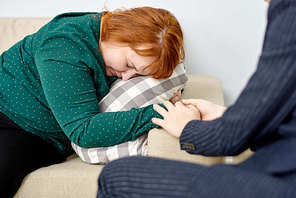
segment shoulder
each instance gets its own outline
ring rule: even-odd
[[[101,15],[101,13],[97,12],[69,12],[67,13],[63,13],[58,15],[51,20],[54,22],[58,22],[56,21],[65,22],[70,22],[83,21],[87,21],[92,19],[96,19],[97,17]]]
[[[49,51],[53,51],[54,55],[60,53],[58,49],[65,52],[68,51],[75,52],[78,54],[85,54],[81,52],[87,52],[91,48],[97,48],[96,44],[99,36],[100,28],[100,13],[88,12],[72,12],[70,13],[65,13],[58,15],[52,19],[49,23],[42,27],[34,36],[34,44],[33,44],[35,51],[44,51],[45,55]],[[57,47],[60,46],[60,48]]]
[[[264,48],[264,52],[265,50],[272,51],[280,49],[296,48],[296,33],[295,35],[296,29],[296,0],[272,0],[269,6],[268,15],[268,22],[266,30]]]
[[[46,26],[47,26],[47,31],[56,30],[69,30],[67,31],[76,30],[74,31],[86,29],[87,30],[95,23],[101,22],[100,21],[100,13],[90,12],[68,12],[70,13],[65,13],[58,15],[51,20]]]
[[[268,21],[272,21],[273,20],[276,18],[286,14],[287,12],[291,12],[296,11],[296,1],[294,0],[272,0],[270,3],[268,11]]]
[[[269,5],[269,12],[272,11],[278,10],[282,10],[283,8],[288,7],[294,6],[294,9],[296,5],[296,1],[294,0],[272,0]]]

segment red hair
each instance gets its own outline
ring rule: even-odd
[[[156,57],[156,60],[151,64],[145,67],[150,68],[150,76],[157,79],[166,78],[170,76],[177,65],[183,60],[185,55],[183,45],[183,35],[182,30],[176,18],[168,11],[163,9],[148,7],[141,7],[125,10],[118,10],[111,12],[102,12],[101,41],[107,41],[125,43],[138,54],[142,56],[149,56]],[[144,45],[148,47],[144,49],[138,47]]]

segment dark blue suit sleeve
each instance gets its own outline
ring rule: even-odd
[[[268,137],[275,135],[275,130],[281,122],[293,108],[296,102],[295,92],[296,88],[296,1],[292,0],[273,0],[270,5],[268,15],[268,23],[262,53],[258,64],[257,69],[248,82],[245,88],[240,95],[234,105],[228,108],[228,109],[221,118],[208,122],[195,120],[188,123],[183,130],[180,139],[181,149],[185,150],[190,153],[212,156],[229,155],[235,155],[240,153],[249,147],[253,148],[267,141]]]

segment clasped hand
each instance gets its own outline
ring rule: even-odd
[[[167,131],[167,132],[176,137],[179,138],[184,128],[189,122],[193,120],[197,120],[210,121],[222,116],[226,109],[226,107],[215,104],[205,100],[199,99],[186,99],[179,101],[174,104],[169,101],[164,101],[164,105],[167,109],[167,110],[159,105],[156,104],[153,106],[154,110],[158,112],[164,119],[154,118],[151,120],[154,124],[158,125]]]

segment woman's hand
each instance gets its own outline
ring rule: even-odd
[[[183,99],[181,102],[185,105],[192,105],[196,107],[200,111],[202,120],[207,121],[213,120],[222,116],[226,110],[227,108],[223,106],[218,105],[208,101],[200,99]]]
[[[166,130],[172,135],[178,138],[179,138],[181,134],[183,129],[186,125],[186,124],[192,120],[200,120],[200,113],[198,109],[195,106],[191,105],[185,105],[181,102],[176,102],[176,104],[175,105],[168,101],[164,102],[165,107],[169,110],[167,110],[156,104],[153,106],[154,110],[158,112],[162,117],[163,115],[163,119],[155,118],[152,119],[152,122],[160,126],[164,129]]]
[[[174,104],[179,101],[181,100],[181,90],[178,90],[174,95],[169,101]]]

